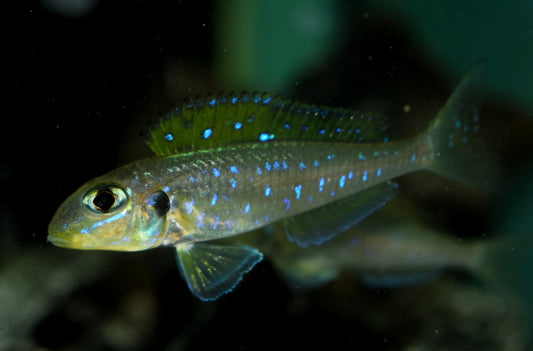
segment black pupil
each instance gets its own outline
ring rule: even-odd
[[[94,197],[93,202],[94,206],[100,211],[105,213],[111,209],[115,202],[115,197],[111,190],[105,189],[106,190],[101,190],[97,192],[96,196]]]

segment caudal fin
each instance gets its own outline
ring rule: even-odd
[[[467,183],[476,187],[489,190],[496,188],[499,177],[494,159],[490,157],[479,135],[480,107],[485,84],[486,68],[486,62],[483,60],[476,63],[461,81],[444,106],[438,113],[424,137],[426,145],[432,145],[431,158],[428,169],[444,176],[458,181]]]

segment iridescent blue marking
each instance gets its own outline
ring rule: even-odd
[[[270,186],[267,186],[265,190],[265,196],[267,196],[267,197],[271,195],[271,190]]]
[[[291,126],[289,125],[291,124],[286,123],[284,126],[285,129],[288,130],[289,130]]]
[[[353,179],[354,174],[351,170],[348,175],[348,179]]]
[[[358,155],[359,160],[366,160],[366,158],[360,151]]]
[[[339,133],[343,130],[339,127],[339,128],[336,129],[336,132]]]
[[[329,194],[332,196],[335,196],[335,191],[333,191]]]
[[[273,99],[269,96],[267,97],[263,100],[263,104],[269,104],[272,100]]]
[[[417,156],[416,153],[413,153],[411,157],[411,158],[410,162],[413,163],[415,162]]]
[[[287,162],[284,160],[282,162],[282,166],[284,170],[290,169],[289,168]]]
[[[304,163],[302,161],[299,165],[300,170],[302,170],[302,171],[306,169],[306,167]]]
[[[312,202],[313,200],[313,199],[312,195],[309,195],[308,198],[308,202]]]
[[[286,210],[289,210],[290,208],[290,199],[284,199],[284,201],[286,204]]]
[[[387,143],[391,140],[390,139],[389,137],[385,137],[383,141],[385,142],[383,143]]]
[[[254,181],[254,177],[252,176],[250,176],[250,182],[253,182]]]
[[[261,101],[261,96],[257,95],[255,95],[253,99],[253,102],[257,104],[258,103]]]
[[[369,180],[368,179],[368,171],[365,170],[363,174],[362,180],[365,181]]]
[[[196,183],[197,181],[198,180],[194,177],[193,176],[189,176],[189,181],[192,183]]]
[[[262,171],[260,167],[257,167],[256,171],[258,175],[261,175],[262,173]]]
[[[235,166],[231,166],[230,169],[231,172],[237,174],[239,173],[238,168]]]
[[[302,131],[307,131],[309,127],[307,125],[303,125],[301,128]]]
[[[279,162],[277,161],[275,161],[274,164],[274,170],[281,170],[281,166]]]
[[[345,186],[346,176],[344,175],[343,174],[339,180],[339,187],[342,188]]]
[[[358,134],[362,131],[359,129],[360,128],[356,129],[356,133]]]
[[[251,204],[249,203],[247,203],[247,204],[244,211],[245,213],[249,213],[251,208]]]
[[[377,177],[380,177],[382,174],[382,168],[378,168],[377,172],[376,173]]]
[[[194,199],[190,199],[192,200],[189,202],[185,202],[186,210],[187,214],[191,214],[193,210],[194,203]]]
[[[214,168],[213,167],[213,172],[214,176],[218,178],[221,174],[221,173],[218,169]]]
[[[321,166],[320,165],[320,162],[317,160],[314,161],[314,166],[317,167]]]
[[[211,206],[213,206],[217,203],[218,195],[215,193],[213,196],[211,203]]]
[[[325,179],[323,176],[321,179],[320,177],[319,186],[319,192],[322,192],[325,184]]]
[[[115,221],[125,216],[127,212],[126,211],[122,211],[113,216],[102,221],[100,221],[92,225],[91,227],[82,229],[80,232],[82,234],[89,234],[92,230],[108,223],[114,222]]]
[[[265,169],[268,171],[270,171],[272,168],[271,164],[268,162],[266,162],[265,165]]]
[[[458,119],[457,119],[455,124],[455,128],[460,128],[461,126],[461,121]]]
[[[213,229],[216,230],[218,226],[219,222],[220,224],[220,219],[219,217],[215,217],[215,223],[213,225]]]
[[[294,188],[296,195],[296,199],[298,199],[299,200],[301,195],[302,185],[300,184]]]
[[[326,131],[324,128],[319,130],[319,134],[324,135]]]
[[[172,133],[169,133],[165,134],[165,140],[169,141],[173,141],[174,139],[174,137]]]
[[[263,142],[267,141],[268,139],[268,133],[261,133],[259,137],[259,140]]]
[[[328,160],[334,159],[335,158],[335,154],[328,154],[327,157]]]
[[[229,181],[232,187],[233,188],[235,189],[237,185],[237,181],[235,179],[231,178],[230,180],[229,178]]]
[[[203,138],[206,139],[207,139],[212,135],[213,131],[211,128],[208,128],[204,130],[203,134]]]
[[[165,186],[163,190],[166,194],[167,193],[170,192],[171,188],[169,186]]]
[[[378,151],[374,151],[374,157],[378,157],[380,154],[380,152]]]
[[[237,97],[233,97],[231,100],[232,105],[233,104],[236,104],[238,102],[238,98]]]
[[[242,128],[242,123],[238,122],[236,122],[234,126],[235,129],[238,130]]]
[[[216,99],[214,98],[209,101],[208,100],[208,104],[211,106],[214,106],[216,103]]]

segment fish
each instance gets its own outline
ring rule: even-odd
[[[216,240],[243,234],[282,220],[289,239],[301,246],[319,245],[359,222],[391,200],[399,190],[394,178],[416,171],[425,170],[484,189],[491,187],[494,166],[479,135],[479,109],[484,82],[485,62],[480,60],[466,75],[425,131],[409,139],[393,140],[390,136],[390,120],[379,114],[299,103],[264,93],[237,93],[210,95],[203,99],[189,100],[174,107],[144,134],[145,141],[156,156],[133,162],[88,181],[62,203],[49,224],[48,241],[59,247],[88,250],[137,251],[172,245],[176,251],[178,267],[192,294],[205,301],[211,301],[232,290],[264,256],[257,248],[241,243],[222,245]]]

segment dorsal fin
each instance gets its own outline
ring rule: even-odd
[[[290,141],[309,141],[364,142],[382,142],[387,140],[386,132],[389,124],[384,116],[373,113],[365,113],[346,109],[304,104],[271,96],[266,93],[261,94],[257,93],[250,94],[244,92],[238,93],[212,95],[204,99],[190,100],[174,107],[169,113],[161,117],[158,123],[148,129],[145,135],[146,144],[158,155],[169,155],[181,152],[216,148],[233,144],[247,142]]]

